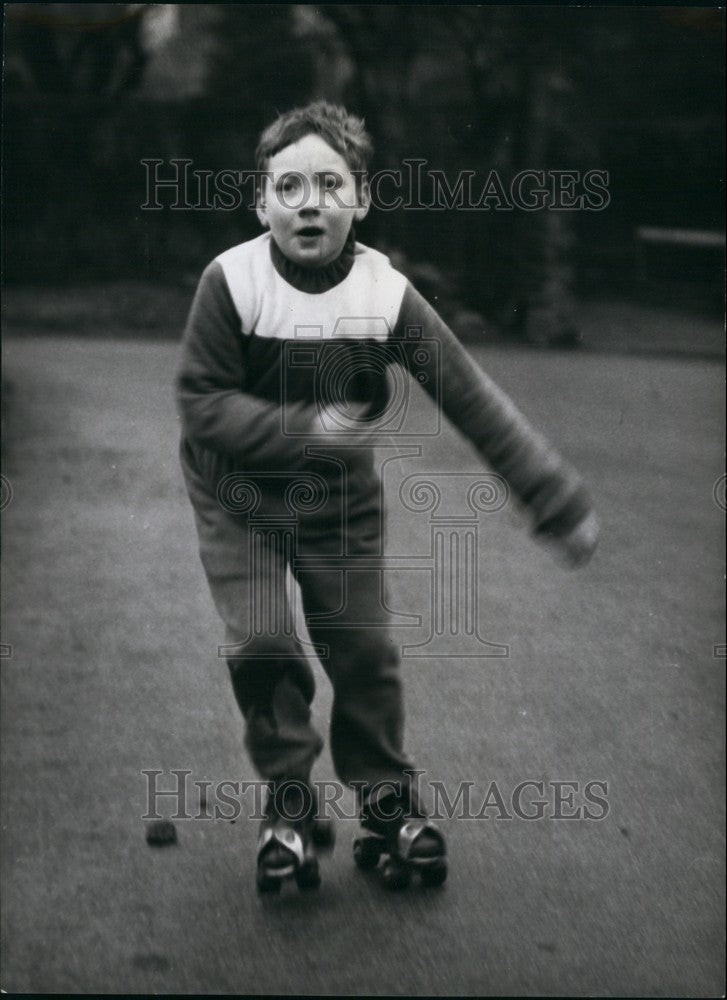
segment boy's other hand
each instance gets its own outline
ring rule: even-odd
[[[586,565],[591,558],[597,546],[600,530],[599,521],[594,513],[590,513],[570,532],[566,535],[553,541],[557,558],[563,563],[566,568],[576,569]]]

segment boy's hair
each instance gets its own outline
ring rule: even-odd
[[[344,107],[323,101],[316,101],[304,107],[294,109],[282,114],[262,132],[256,152],[257,171],[265,171],[271,158],[283,149],[310,134],[318,135],[345,160],[351,170],[365,172],[373,149],[371,139],[366,131],[363,119],[348,113]]]

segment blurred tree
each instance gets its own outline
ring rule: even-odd
[[[576,170],[582,167],[584,131],[587,118],[573,97],[578,92],[574,81],[577,53],[591,46],[589,34],[567,8],[543,10],[526,7],[513,7],[507,12],[509,24],[502,36],[506,41],[504,55],[515,69],[514,119],[513,170],[550,171],[554,169]],[[574,239],[572,212],[546,208],[535,212],[516,211],[512,254],[514,279],[509,308],[510,326],[529,342],[575,344],[578,336],[574,292],[574,272],[571,255]]]
[[[522,5],[327,5],[316,9],[335,29],[353,65],[345,99],[366,117],[388,166],[397,166],[403,155],[444,156],[452,170],[462,166],[486,174],[493,167],[512,176],[521,170],[581,170],[604,166],[608,131],[628,123],[651,137],[651,147],[666,129],[670,137],[656,159],[636,148],[630,165],[619,160],[621,216],[632,221],[648,198],[652,213],[668,211],[683,220],[687,206],[683,194],[691,189],[692,212],[721,200],[716,186],[706,201],[694,183],[680,183],[675,168],[687,150],[695,171],[708,162],[710,178],[719,178],[723,155],[715,138],[713,156],[694,137],[705,135],[705,120],[719,132],[723,121],[724,11],[657,8],[583,8]],[[487,294],[494,269],[509,293],[501,311],[505,324],[529,340],[574,343],[578,337],[573,291],[577,277],[574,261],[579,229],[588,229],[582,213],[550,210],[531,212],[517,211],[507,218],[462,212],[453,223],[468,251],[461,261],[472,300]],[[425,232],[414,213],[398,232]],[[648,189],[661,179],[672,187],[655,198]],[[390,233],[396,232],[396,219],[384,220]],[[435,223],[440,234],[446,220]],[[608,218],[618,219],[618,208]]]
[[[569,44],[575,29],[564,25],[551,8],[543,12],[531,7],[410,6],[326,5],[321,11],[343,39],[355,67],[350,87],[353,106],[364,113],[392,167],[404,148],[411,157],[414,142],[420,155],[425,151],[422,138],[432,127],[424,118],[439,98],[447,104],[447,130],[459,146],[462,158],[459,167],[474,168],[485,176],[493,165],[514,171],[562,166],[558,160],[564,146],[575,146],[582,139],[580,121],[565,112],[563,99],[572,89],[562,54],[574,51]],[[527,340],[566,340],[573,336],[574,312],[572,292],[573,270],[568,258],[572,240],[569,221],[562,213],[548,212],[520,213],[512,237],[508,270],[514,277],[507,313]],[[466,284],[476,289],[491,262],[490,238],[497,227],[492,221],[467,213],[457,221],[468,250]],[[446,60],[447,80],[436,80],[441,94],[432,98],[432,74],[440,72],[433,56]],[[419,136],[410,127],[415,120]]]
[[[234,4],[217,4],[217,21],[211,28],[214,46],[207,77],[207,91],[217,99],[233,104],[240,121],[248,132],[256,133],[278,113],[305,102],[310,94],[313,79],[311,54],[308,46],[296,30],[293,5],[284,5]]]
[[[11,92],[37,92],[57,95],[70,94],[112,97],[131,92],[138,86],[147,61],[142,24],[152,5],[100,3],[18,3],[6,5],[7,50],[12,58],[7,81]]]
[[[404,158],[422,157],[453,185],[460,169],[477,172],[473,188],[495,168],[505,183],[520,169],[609,169],[612,199],[607,212],[400,211],[371,213],[363,238],[406,253],[408,259],[458,276],[466,300],[531,339],[565,338],[573,327],[573,287],[585,264],[597,280],[629,267],[633,227],[643,224],[721,228],[724,167],[724,11],[713,8],[600,7],[497,5],[36,4],[16,2],[5,7],[6,132],[14,155],[5,159],[6,223],[21,243],[33,228],[33,247],[48,244],[48,232],[75,233],[85,258],[102,266],[102,255],[93,252],[92,223],[101,234],[140,225],[128,208],[139,158],[154,150],[161,156],[189,156],[211,169],[250,164],[256,133],[274,114],[317,96],[344,102],[366,119],[377,149],[373,167],[401,168]],[[242,215],[199,214],[163,220],[170,244],[196,261],[191,234],[247,225]],[[129,263],[110,247],[107,266]],[[160,96],[176,106],[154,106]]]
[[[404,5],[334,5],[322,7],[321,12],[338,33],[351,58],[353,70],[348,86],[348,103],[352,109],[365,117],[369,128],[376,133],[384,149],[389,148],[388,139],[394,139],[396,148],[409,120],[409,83],[414,60],[425,43],[430,18],[427,8]]]

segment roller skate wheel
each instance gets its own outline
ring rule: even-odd
[[[448,868],[446,860],[441,859],[422,868],[420,874],[422,884],[427,887],[438,887],[444,884],[447,878]]]
[[[332,850],[335,844],[336,834],[334,823],[331,819],[323,818],[314,821],[311,830],[311,839],[316,848],[323,850]]]
[[[379,862],[382,851],[382,843],[377,839],[370,837],[368,838],[358,838],[354,840],[353,849],[353,855],[356,866],[361,870],[370,870],[376,867]]]
[[[269,894],[277,894],[281,891],[282,880],[276,877],[269,875],[262,870],[258,870],[257,874],[256,883],[258,893],[262,895]]]
[[[407,867],[399,862],[390,859],[385,864],[382,871],[382,876],[384,884],[387,888],[397,891],[404,890],[409,886],[411,879],[411,873]]]
[[[317,859],[312,859],[305,862],[295,873],[295,879],[299,890],[305,891],[318,888],[321,883],[321,878]]]

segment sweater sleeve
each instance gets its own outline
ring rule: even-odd
[[[407,368],[421,372],[422,351],[416,352],[417,341],[407,337],[407,328],[421,328],[423,339],[434,340],[438,345],[437,352],[424,352],[429,358],[424,388],[441,407],[448,420],[470,441],[493,470],[504,477],[515,495],[533,514],[535,534],[565,536],[583,520],[591,510],[590,500],[579,476],[529,423],[512,401],[480,368],[436,312],[412,286],[408,283],[393,336],[400,343]]]
[[[181,359],[176,376],[176,393],[185,437],[211,451],[231,456],[249,469],[297,468],[304,458],[299,442],[284,433],[281,407],[244,391],[245,345],[239,317],[233,303],[221,265],[214,260],[204,271],[196,292],[184,332]],[[305,421],[304,407],[292,405],[286,413],[286,426],[289,430],[296,421]]]

